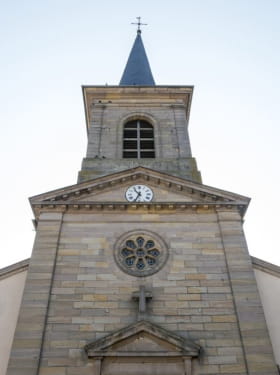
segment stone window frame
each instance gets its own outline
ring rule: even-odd
[[[162,269],[166,263],[168,259],[169,255],[168,247],[165,241],[157,234],[153,232],[145,230],[139,229],[137,230],[129,231],[120,236],[116,242],[114,248],[114,258],[116,263],[121,270],[125,273],[135,277],[143,277],[150,276],[156,273]],[[129,240],[138,238],[139,237],[143,237],[146,243],[150,240],[154,241],[157,249],[160,253],[158,257],[154,257],[156,261],[155,265],[148,266],[142,270],[137,270],[135,266],[130,267],[125,264],[125,257],[120,253],[125,246],[125,242]]]
[[[161,153],[160,144],[161,144],[160,139],[161,135],[160,132],[160,128],[156,119],[151,115],[147,113],[139,112],[132,112],[120,118],[117,133],[117,137],[116,141],[117,147],[117,158],[126,160],[130,159],[123,158],[123,139],[124,127],[127,122],[134,120],[141,120],[145,121],[149,123],[153,126],[154,132],[154,143],[155,157],[148,160],[155,160],[160,157]],[[144,159],[139,159],[133,158],[130,160],[146,160]]]
[[[125,123],[123,127],[123,158],[134,159],[147,159],[145,158],[153,159],[155,158],[154,135],[154,129],[153,125],[149,122],[141,119],[131,120]]]

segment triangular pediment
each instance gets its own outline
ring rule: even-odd
[[[191,357],[197,357],[199,354],[200,346],[190,340],[185,339],[152,323],[145,321],[140,321],[115,332],[105,337],[92,342],[86,345],[85,349],[89,357],[102,356],[141,356],[144,352],[146,356],[178,356],[187,355]]]
[[[249,198],[233,193],[208,186],[143,167],[137,167],[91,180],[71,186],[56,190],[32,197],[30,200],[33,210],[36,205],[67,205],[67,204],[88,206],[92,205],[113,204],[121,205],[134,204],[141,205],[141,202],[129,202],[126,200],[125,193],[128,188],[135,185],[140,184],[147,186],[153,191],[153,198],[149,205],[170,205],[174,204],[189,205],[196,204],[207,205],[220,204],[237,205],[242,208],[243,214],[250,200]]]
[[[86,196],[74,199],[77,201],[82,202],[90,201],[101,202],[126,202],[125,194],[128,188],[132,186],[142,185],[149,186],[153,193],[153,202],[193,202],[193,197],[189,194],[181,194],[171,189],[166,186],[160,186],[157,181],[148,181],[142,178],[140,178],[134,181],[125,181],[119,184],[117,184],[113,187],[109,186],[102,191],[97,190]]]

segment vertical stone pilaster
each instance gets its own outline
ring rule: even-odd
[[[174,118],[174,132],[176,132],[176,140],[173,147],[177,148],[178,152],[178,158],[187,158],[192,157],[190,144],[188,132],[188,122],[186,116],[186,109],[184,105],[182,104],[179,104],[172,106]]]
[[[97,156],[100,157],[101,148],[102,140],[102,133],[103,121],[104,111],[106,107],[105,105],[101,104],[95,104],[94,110],[94,114],[93,119],[91,125],[89,129],[89,138],[87,152],[87,157],[91,157],[93,158]]]
[[[96,357],[94,360],[93,371],[93,375],[99,375],[103,374],[101,372],[101,368],[103,357]]]
[[[247,248],[247,246],[242,226],[242,221],[238,211],[228,210],[218,210],[218,215],[219,227],[227,265],[238,323],[245,361],[247,366],[247,373],[250,375],[277,375],[278,373],[273,356],[273,352],[257,287],[250,257]]]
[[[191,358],[189,357],[183,357],[184,365],[184,371],[185,371],[184,375],[191,375],[192,373],[191,362]]]
[[[7,375],[36,375],[38,370],[43,342],[45,326],[54,271],[56,262],[56,258],[60,235],[63,213],[46,213],[41,215],[38,226],[32,255],[30,261],[19,317],[16,328],[8,368]]]

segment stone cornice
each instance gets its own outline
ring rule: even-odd
[[[84,85],[82,87],[86,124],[87,132],[89,131],[90,121],[90,109],[92,104],[103,105],[112,105],[117,104],[117,101],[122,100],[126,100],[127,103],[132,103],[134,106],[142,100],[156,99],[157,100],[167,98],[175,104],[178,99],[184,103],[188,122],[193,92],[193,86],[187,85],[183,86],[179,85],[145,86],[124,86]]]
[[[253,268],[267,273],[277,277],[280,278],[280,266],[275,265],[255,257],[251,256],[252,264],[253,264]]]
[[[30,260],[29,258],[24,260],[13,264],[4,268],[0,269],[0,280],[5,278],[10,277],[13,275],[27,270],[29,265],[29,260]]]
[[[210,203],[192,202],[166,202],[144,203],[112,202],[74,202],[68,201],[66,202],[56,201],[54,202],[33,202],[33,209],[37,220],[38,220],[40,213],[54,211],[65,212],[69,211],[72,213],[76,211],[87,213],[90,212],[110,212],[119,213],[126,211],[138,213],[153,212],[169,213],[187,211],[206,212],[223,209],[224,210],[238,210],[241,216],[242,216],[247,206],[241,203],[243,202],[231,202],[227,203],[221,202]]]
[[[157,211],[161,210],[210,209],[227,209],[235,207],[239,210],[241,216],[244,215],[250,200],[246,197],[204,185],[156,171],[143,167],[138,167],[115,173],[78,184],[32,197],[30,202],[37,220],[40,212],[53,209],[65,211],[71,209],[77,210],[81,209],[86,210],[108,210],[121,211],[129,209],[134,210],[140,209]],[[168,191],[182,195],[182,201],[178,202],[171,201],[167,202],[131,203],[125,201],[121,202],[98,202],[98,193],[103,193],[119,186],[125,186],[129,183],[141,183],[148,183],[152,186],[159,187]],[[185,197],[191,197],[191,201],[184,201]]]
[[[182,337],[155,324],[148,321],[143,320],[134,323],[110,334],[95,341],[89,343],[85,346],[85,350],[89,358],[103,356],[101,357],[111,356],[122,355],[136,357],[144,356],[153,357],[153,356],[162,357],[171,355],[173,357],[184,355],[190,357],[199,357],[201,347],[193,341]],[[158,350],[152,351],[148,348],[147,352],[143,353],[143,349],[140,351],[136,349],[137,345],[131,345],[130,350],[125,353],[116,348],[116,344],[125,343],[126,340],[137,340],[138,335],[143,336],[144,333],[148,334],[156,340],[163,343],[168,344],[170,353],[166,350]]]
[[[30,201],[32,205],[34,201],[41,200],[48,200],[52,201],[67,200],[89,194],[93,192],[103,191],[108,188],[111,188],[124,183],[129,182],[135,183],[137,181],[150,182],[161,187],[174,192],[179,192],[183,194],[191,194],[194,200],[195,198],[206,201],[221,201],[225,202],[237,201],[241,201],[245,204],[249,204],[250,199],[244,196],[233,193],[204,185],[189,180],[185,180],[179,177],[156,171],[143,167],[137,167],[128,170],[97,178],[96,179],[77,184],[32,197]]]

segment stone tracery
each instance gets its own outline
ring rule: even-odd
[[[151,275],[159,270],[165,262],[168,256],[167,248],[162,239],[153,233],[145,231],[136,231],[131,233],[131,232],[121,237],[117,243],[115,249],[115,258],[118,265],[124,272],[134,276],[146,276]]]

